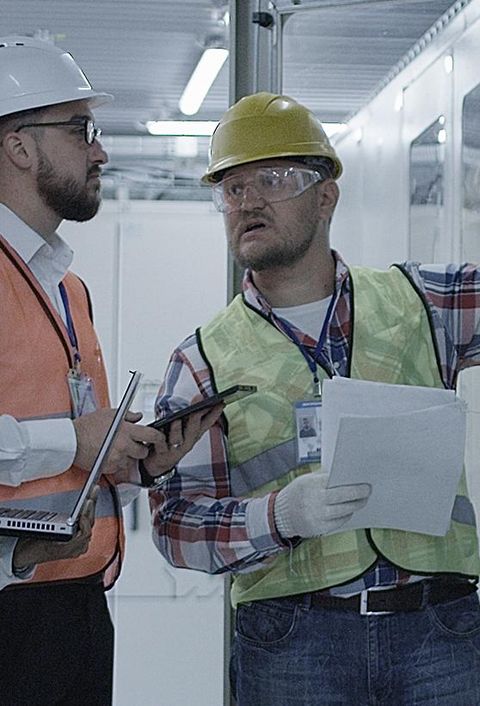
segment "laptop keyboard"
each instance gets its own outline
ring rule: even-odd
[[[0,507],[0,518],[13,518],[18,519],[41,520],[49,521],[53,519],[57,516],[58,512],[32,510],[5,508]]]

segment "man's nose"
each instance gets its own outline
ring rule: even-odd
[[[252,206],[259,207],[257,206],[263,207],[265,204],[265,199],[252,181],[245,185],[243,193],[243,197],[241,203],[241,208],[247,210],[251,209]]]
[[[106,164],[109,160],[107,152],[104,149],[100,141],[96,138],[90,146],[89,144],[89,155],[91,163],[102,164]]]

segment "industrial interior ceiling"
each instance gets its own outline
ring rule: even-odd
[[[170,199],[209,199],[209,189],[198,187],[198,180],[206,165],[208,138],[151,137],[144,126],[150,120],[189,119],[181,114],[178,104],[182,92],[205,47],[223,45],[228,49],[228,3],[221,0],[0,0],[0,36],[15,34],[33,36],[56,43],[72,53],[96,89],[114,93],[115,103],[98,109],[96,118],[103,131],[102,140],[111,157],[104,173],[104,195],[111,198]],[[296,11],[285,23],[283,47],[283,91],[311,107],[322,121],[341,122],[360,109],[393,72],[432,27],[437,31],[467,1],[431,0],[276,0],[270,5],[281,12],[291,9]],[[198,113],[191,119],[217,121],[229,105],[229,63],[227,59]]]

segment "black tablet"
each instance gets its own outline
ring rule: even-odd
[[[257,391],[257,387],[250,385],[235,385],[222,391],[181,409],[161,419],[154,421],[147,425],[156,429],[162,429],[167,426],[173,421],[177,419],[181,419],[195,412],[212,407],[221,402],[228,404],[238,400]]]

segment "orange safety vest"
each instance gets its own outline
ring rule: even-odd
[[[0,237],[0,414],[10,414],[19,420],[72,417],[70,394],[67,383],[67,374],[73,363],[73,352],[66,327],[46,294],[25,263],[1,235]],[[104,585],[108,588],[112,586],[119,574],[124,544],[124,538],[120,504],[115,485],[102,475],[96,511],[96,518],[88,551],[78,558],[47,562],[37,566],[31,582],[61,581],[103,574]],[[68,272],[63,281],[66,289],[80,354],[82,371],[93,379],[100,408],[109,406],[108,387],[101,351],[90,317],[87,293],[81,279]],[[78,493],[85,480],[85,471],[73,466],[61,474],[23,483],[18,487],[0,485],[0,502],[31,503],[33,498],[39,498],[37,505],[41,509],[71,510]]]

